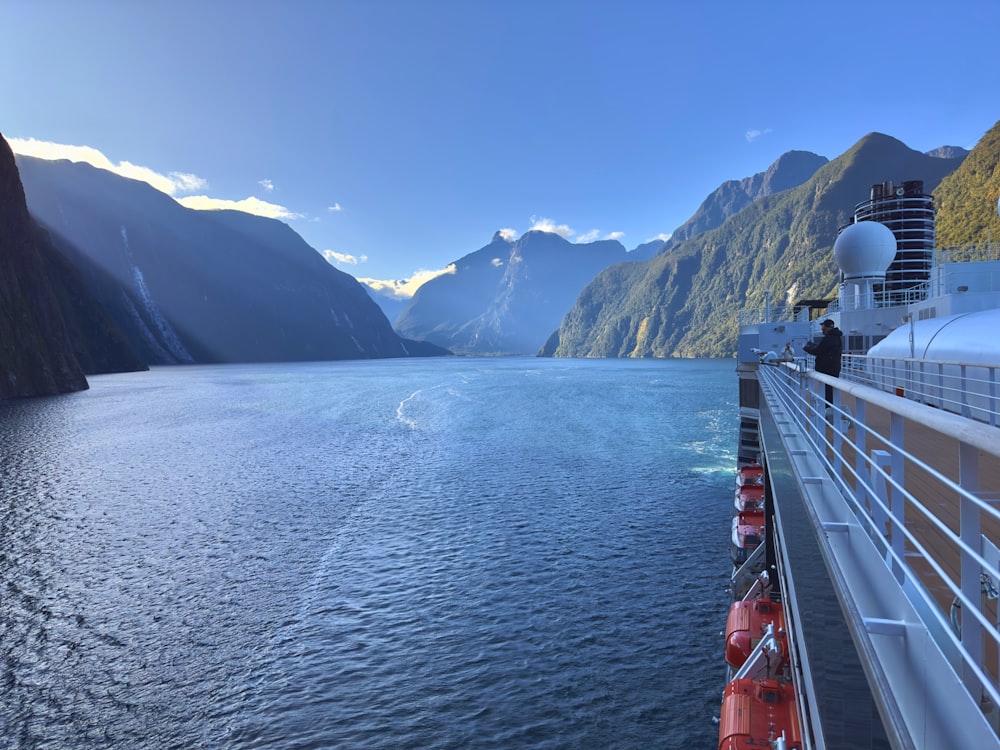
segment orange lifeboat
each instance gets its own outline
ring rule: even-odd
[[[719,750],[745,750],[778,747],[783,747],[787,750],[802,750],[802,741],[793,685],[787,681],[742,679],[734,680],[728,684],[724,692],[720,717]]]
[[[736,481],[738,486],[754,485],[763,486],[764,478],[763,467],[757,463],[738,467]]]
[[[757,599],[753,601],[738,601],[731,604],[727,620],[725,658],[727,663],[736,670],[742,667],[755,647],[759,644],[766,633],[769,625],[773,624],[775,636],[781,645],[781,662],[787,661],[786,628],[782,604],[768,599]],[[771,664],[771,670],[778,670],[782,664]]]
[[[744,485],[736,489],[734,505],[738,512],[747,511],[762,511],[764,507],[764,488],[760,485]]]
[[[732,523],[731,542],[731,551],[733,562],[738,565],[746,561],[750,553],[764,542],[765,528],[763,512],[756,512],[744,511],[734,517]]]

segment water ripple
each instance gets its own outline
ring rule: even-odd
[[[455,360],[445,361],[165,369],[142,375],[97,377],[86,394],[1,405],[0,549],[0,747],[237,748],[532,748],[704,746],[713,740],[722,674],[720,629],[725,616],[725,531],[731,503],[729,462],[733,443],[731,367],[723,363],[635,363]]]

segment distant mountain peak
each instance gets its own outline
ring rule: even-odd
[[[942,146],[925,153],[927,155],[934,158],[943,158],[947,159],[956,158],[963,158],[971,152],[963,148],[955,146]]]
[[[455,261],[456,273],[431,279],[418,289],[409,305],[396,321],[397,332],[404,336],[423,339],[461,354],[535,354],[573,304],[581,289],[606,267],[629,259],[624,247],[616,240],[603,240],[587,243],[573,243],[554,231],[531,230],[510,243],[500,231],[495,234],[492,243]]]
[[[675,230],[659,252],[667,252],[684,241],[721,226],[727,220],[761,198],[799,186],[808,180],[823,166],[828,163],[828,158],[806,151],[789,151],[778,157],[767,170],[741,180],[730,180],[723,183],[701,203],[697,211],[689,220]]]

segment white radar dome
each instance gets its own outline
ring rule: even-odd
[[[836,239],[834,247],[835,262],[847,278],[883,276],[895,257],[897,250],[897,241],[891,230],[883,224],[873,221],[861,221],[847,226]]]

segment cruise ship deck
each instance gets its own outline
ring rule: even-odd
[[[933,391],[921,385],[927,378],[884,378],[860,361],[839,379],[817,374],[803,362],[740,362],[741,461],[764,463],[769,529],[765,568],[777,574],[775,583],[789,613],[789,639],[793,657],[793,675],[803,723],[803,748],[999,748],[998,725],[1000,654],[996,603],[1000,581],[1000,441],[996,368],[961,369],[942,393],[940,376]],[[825,385],[835,387],[832,409],[823,399]],[[923,372],[916,362],[890,371]]]

